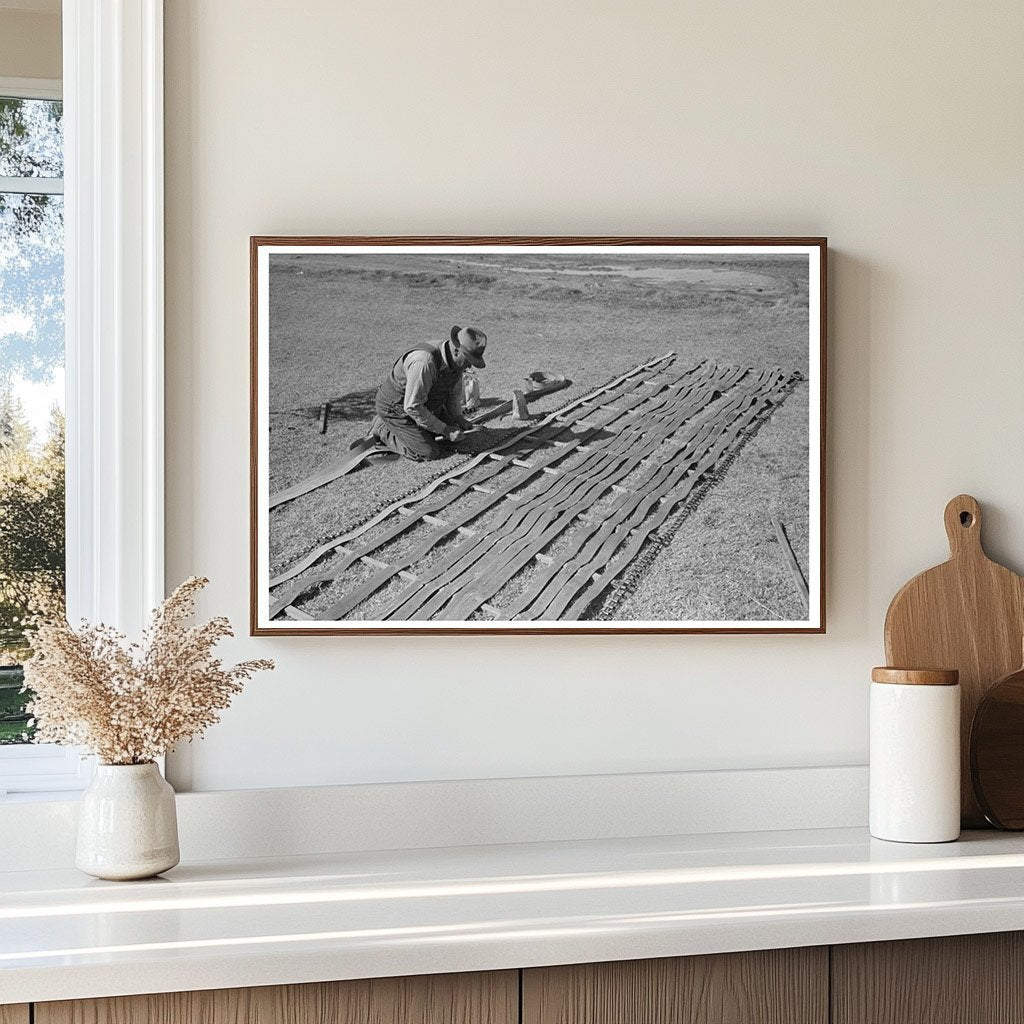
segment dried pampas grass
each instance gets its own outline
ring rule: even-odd
[[[33,655],[25,664],[25,688],[35,695],[27,707],[36,720],[35,741],[82,747],[97,755],[101,762],[116,765],[148,763],[183,740],[199,735],[212,725],[252,673],[274,668],[272,660],[250,660],[226,669],[212,650],[221,639],[234,635],[226,618],[220,616],[201,626],[186,625],[194,613],[196,596],[209,581],[195,576],[183,582],[155,612],[140,644],[128,644],[125,635],[107,626],[84,623],[75,631],[63,617],[38,622],[32,639]]]

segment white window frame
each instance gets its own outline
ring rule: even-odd
[[[163,201],[163,0],[63,0],[63,83],[56,83],[57,97],[63,93],[65,142],[65,288],[67,605],[69,618],[106,622],[133,636],[139,634],[149,612],[164,596]],[[14,746],[0,749],[0,793],[62,793],[86,786],[93,767],[74,751],[44,746]],[[54,90],[54,82],[35,84]]]

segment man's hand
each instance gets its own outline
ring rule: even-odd
[[[465,420],[456,425],[451,425],[444,436],[448,441],[453,443],[458,441],[465,435],[474,431],[478,428],[469,421]]]

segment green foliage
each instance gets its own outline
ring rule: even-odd
[[[23,707],[32,695],[21,691],[21,670],[16,665],[31,654],[31,639],[28,621],[35,612],[45,608],[63,610],[65,582],[65,540],[64,417],[55,409],[48,437],[42,446],[37,446],[20,402],[9,390],[0,395],[0,744],[23,742],[33,734]]]
[[[23,680],[23,673],[20,665],[11,667],[0,667],[0,744],[22,743],[31,738],[35,727],[28,725],[29,717],[25,709],[27,695],[22,692]]]
[[[49,436],[41,447],[36,447],[19,401],[9,391],[0,398],[0,658],[7,663],[21,661],[30,651],[26,619],[39,609],[63,606],[65,575],[65,544],[64,421],[61,413],[54,411]]]

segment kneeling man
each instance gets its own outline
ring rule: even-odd
[[[448,441],[455,441],[473,425],[464,416],[463,372],[467,367],[483,368],[486,334],[476,327],[453,327],[448,340],[439,343],[425,342],[410,347],[396,362],[376,393],[376,415],[369,432],[384,446],[413,461],[435,460],[442,455],[435,437],[439,436]]]

